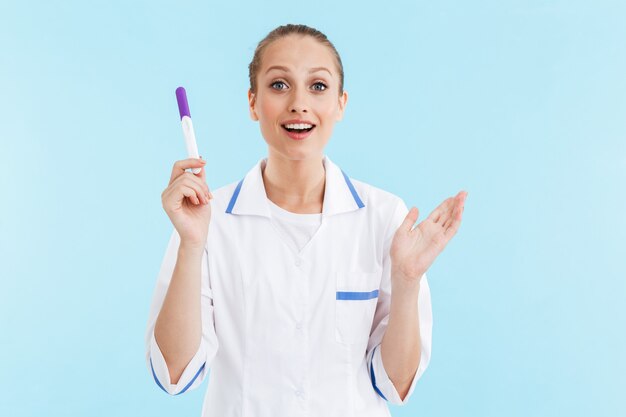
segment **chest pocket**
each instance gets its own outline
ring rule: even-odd
[[[368,339],[378,299],[382,268],[372,271],[347,271],[337,273],[336,278],[335,321],[335,337],[337,342],[344,343],[357,343]]]

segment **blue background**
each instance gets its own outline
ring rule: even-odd
[[[7,416],[199,416],[206,386],[179,397],[169,397],[156,386],[145,364],[143,338],[153,287],[172,226],[159,200],[175,160],[186,158],[174,93],[176,86],[186,86],[201,153],[207,161],[207,181],[212,189],[239,180],[266,152],[266,145],[247,108],[248,64],[258,41],[279,24],[304,23],[325,32],[343,57],[349,99],[344,120],[338,124],[325,152],[352,177],[393,192],[420,209],[420,221],[442,201],[462,189],[469,191],[462,228],[429,270],[434,312],[433,357],[408,406],[391,408],[393,416],[626,416],[626,331],[625,195],[626,157],[626,5],[617,1],[466,1],[357,3],[264,1],[250,2],[4,2],[0,3],[0,248],[1,264],[0,319],[0,415]]]

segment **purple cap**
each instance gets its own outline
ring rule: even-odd
[[[178,104],[179,112],[181,120],[182,120],[183,116],[187,116],[190,117],[190,112],[185,89],[181,86],[176,89],[176,95]]]

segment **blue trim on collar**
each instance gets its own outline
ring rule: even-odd
[[[349,179],[345,172],[342,169],[341,171],[348,186],[359,208],[363,208],[365,206],[364,205],[357,193],[352,183]]]
[[[238,184],[232,196],[228,206],[226,210],[226,213],[232,214],[232,210],[239,194],[244,178]]]
[[[342,174],[355,201],[358,207],[359,208],[363,208],[364,204],[360,198],[348,176],[346,174],[342,169],[340,169]],[[229,203],[225,213],[232,214],[232,210],[235,204],[242,186],[245,176],[238,184],[234,191]]]

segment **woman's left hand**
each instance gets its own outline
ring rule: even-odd
[[[461,190],[455,197],[451,197],[443,201],[428,217],[412,229],[419,215],[419,211],[416,207],[412,207],[403,222],[395,233],[390,250],[391,263],[391,275],[393,279],[400,279],[409,283],[418,281],[456,233],[460,225],[466,197],[468,193]]]

